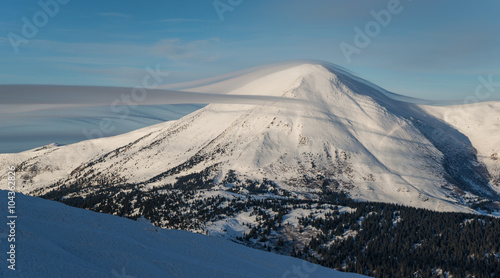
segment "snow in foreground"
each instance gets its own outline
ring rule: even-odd
[[[356,274],[344,273],[319,266],[294,258],[248,248],[221,238],[209,237],[184,231],[158,229],[145,222],[138,222],[114,216],[92,212],[67,206],[57,202],[16,194],[16,205],[16,271],[9,270],[6,255],[8,246],[6,225],[2,225],[0,231],[0,244],[2,251],[0,256],[1,266],[0,277],[185,277],[364,277]],[[6,211],[7,203],[2,201],[5,206],[2,210],[2,218],[6,219]],[[2,200],[7,200],[7,191],[0,191]]]

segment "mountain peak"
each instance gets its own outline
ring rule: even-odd
[[[126,184],[146,188],[212,188],[227,189],[229,175],[233,187],[244,191],[248,184],[269,182],[274,188],[307,196],[319,196],[325,191],[347,191],[354,199],[395,203],[446,211],[472,211],[464,200],[486,198],[497,200],[498,196],[488,184],[491,179],[487,169],[478,160],[475,150],[465,136],[413,104],[397,101],[387,96],[386,91],[334,65],[317,61],[295,61],[259,67],[193,88],[189,91],[223,94],[281,97],[302,100],[294,105],[220,104],[210,104],[180,119],[113,139],[102,139],[91,141],[93,145],[82,143],[32,153],[28,152],[14,158],[21,165],[19,171],[27,176],[26,188],[42,187],[36,194],[42,195],[50,189],[81,184],[99,187],[104,180],[106,184]],[[83,152],[87,154],[75,163],[74,154]]]

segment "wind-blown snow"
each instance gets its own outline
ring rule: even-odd
[[[83,278],[120,277],[231,277],[300,277],[298,273],[312,277],[365,277],[357,274],[343,273],[306,262],[298,259],[249,248],[221,238],[205,236],[184,231],[158,229],[150,224],[74,208],[55,202],[18,194],[16,200],[17,204],[16,249],[16,271],[7,269],[6,252],[7,248],[6,233],[6,224],[0,227],[1,262],[0,277],[42,278],[47,277],[79,277]],[[7,200],[6,191],[0,191],[0,198]],[[2,210],[2,218],[6,219],[6,210]]]

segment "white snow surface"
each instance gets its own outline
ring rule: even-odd
[[[434,116],[445,121],[467,136],[471,143],[477,151],[478,155],[478,160],[486,165],[493,179],[500,180],[500,101],[485,102],[465,105],[441,106],[421,106],[425,111]],[[500,186],[493,186],[491,187],[500,193]]]
[[[437,107],[407,102],[413,99],[396,96],[331,64],[318,62],[294,62],[261,68],[224,79],[216,83],[189,89],[194,92],[283,97],[302,100],[293,104],[270,103],[265,105],[231,104],[210,104],[178,120],[166,122],[114,137],[97,139],[64,146],[50,146],[20,153],[0,155],[0,169],[7,169],[8,164],[17,166],[19,176],[25,181],[17,187],[22,192],[29,193],[38,188],[45,188],[58,181],[68,183],[80,177],[87,177],[91,182],[103,178],[143,184],[150,187],[174,183],[177,178],[212,167],[211,177],[224,177],[229,170],[234,170],[241,179],[261,180],[266,178],[275,182],[283,188],[305,193],[315,190],[299,184],[318,183],[318,175],[334,180],[340,189],[348,191],[354,199],[395,203],[441,211],[475,212],[464,204],[467,198],[474,199],[479,194],[489,196],[499,189],[499,170],[498,149],[500,106],[498,102],[474,104],[465,114],[462,106]],[[154,177],[185,163],[191,164],[177,172],[149,181]],[[471,193],[460,186],[463,181],[470,183]],[[446,116],[453,112],[459,115],[452,119]],[[6,178],[6,172],[0,172],[0,178]],[[444,161],[451,161],[452,165],[445,165]],[[459,154],[464,163],[456,159]],[[483,117],[486,108],[489,116]],[[456,175],[450,178],[450,171]]]
[[[299,277],[297,273],[311,277],[366,277],[360,275],[340,272],[309,263],[295,258],[249,248],[218,237],[210,237],[184,231],[159,229],[144,221],[134,221],[127,219],[70,207],[57,202],[16,194],[17,209],[16,242],[16,271],[8,270],[6,258],[7,243],[5,234],[8,232],[5,224],[0,227],[1,240],[0,245],[2,250],[0,257],[2,264],[0,271],[0,277],[44,278],[71,277],[80,278],[121,277],[232,277]],[[2,199],[7,200],[7,191],[1,190],[0,195]],[[2,218],[6,220],[6,210],[2,210]]]

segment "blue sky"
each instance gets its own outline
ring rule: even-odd
[[[500,82],[500,24],[498,16],[500,2],[488,0],[470,1],[443,1],[401,0],[397,6],[398,13],[391,13],[391,19],[372,37],[369,43],[347,59],[339,46],[344,43],[355,47],[355,28],[362,30],[375,20],[371,12],[389,11],[388,1],[290,0],[217,0],[218,8],[230,7],[221,20],[213,0],[149,1],[114,0],[100,1],[60,0],[59,9],[43,23],[43,8],[35,0],[3,0],[0,5],[0,84],[47,84],[136,86],[146,73],[145,68],[160,65],[161,69],[170,72],[167,84],[204,78],[263,64],[293,59],[319,59],[338,64],[393,92],[428,99],[462,99],[472,95],[479,84],[479,77],[492,75],[492,79]],[[38,29],[30,39],[23,35],[23,17],[33,24],[33,15],[38,15]],[[17,54],[12,45],[13,34],[19,43]],[[57,0],[40,0],[45,3]],[[500,95],[500,88],[493,94]]]

